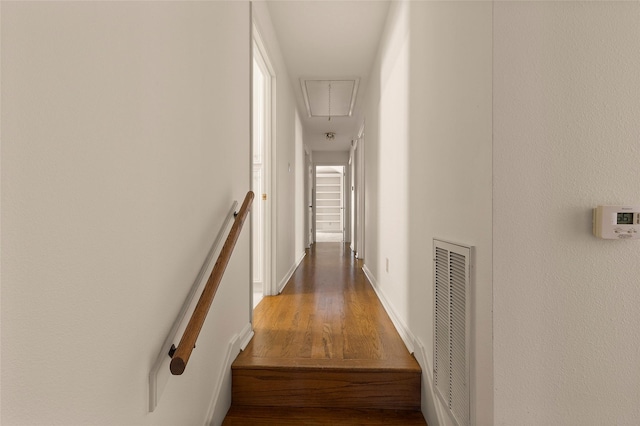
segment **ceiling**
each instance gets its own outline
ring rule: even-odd
[[[351,142],[358,134],[363,102],[367,90],[369,73],[374,60],[383,29],[389,5],[389,1],[267,1],[268,7],[295,93],[305,133],[305,144],[312,150],[348,150]],[[340,105],[347,105],[347,97],[354,85],[333,82],[328,90],[328,82],[333,81],[356,81],[356,96],[351,116],[331,116],[330,121],[327,111],[318,109],[328,107],[328,91],[332,93],[331,110],[336,112]],[[317,105],[318,116],[309,117],[303,90],[305,86],[309,89],[309,103]],[[306,84],[304,80],[325,82],[314,87]],[[329,142],[324,135],[329,132],[335,133],[335,139]]]
[[[308,117],[325,117],[327,118],[339,116],[343,117],[352,115],[358,87],[359,79],[328,80],[306,79],[301,79],[301,86],[307,110]]]

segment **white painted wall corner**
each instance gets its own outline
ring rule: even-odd
[[[416,339],[404,322],[400,318],[381,290],[380,290],[376,279],[365,263],[362,269],[365,275],[371,284],[383,306],[393,323],[409,352],[414,353]]]
[[[433,384],[433,369],[429,362],[424,345],[411,331],[399,317],[384,295],[379,289],[377,282],[373,274],[366,265],[363,265],[363,272],[369,281],[403,341],[409,352],[413,354],[422,369],[422,412],[430,426],[450,426],[451,423],[443,410],[441,403],[435,395]]]
[[[277,294],[280,294],[283,290],[286,285],[306,255],[306,252],[303,252],[292,266],[283,279],[279,282],[277,290]]]
[[[436,426],[449,426],[451,423],[442,406],[434,391],[433,374],[433,368],[429,362],[424,345],[420,339],[416,339],[416,346],[417,350],[413,354],[420,365],[422,370],[422,411],[429,425]]]
[[[231,404],[231,367],[233,363],[240,351],[244,350],[254,334],[251,323],[247,323],[240,333],[233,336],[228,345],[227,351],[224,362],[218,376],[218,381],[216,384],[214,395],[209,408],[207,418],[208,420],[206,424],[210,426],[217,426],[221,425]]]

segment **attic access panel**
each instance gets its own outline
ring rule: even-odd
[[[305,79],[301,79],[301,84],[307,112],[309,117],[346,117],[352,115],[358,88],[359,79],[321,80]]]

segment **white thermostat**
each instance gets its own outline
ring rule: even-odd
[[[640,239],[640,206],[598,206],[593,211],[593,232],[596,237],[607,239]]]

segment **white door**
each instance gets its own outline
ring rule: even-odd
[[[270,233],[269,221],[270,201],[269,197],[270,179],[270,154],[272,123],[271,105],[272,99],[273,77],[264,54],[264,50],[259,47],[259,43],[255,42],[253,46],[252,76],[253,80],[252,105],[252,189],[255,195],[252,211],[252,256],[253,260],[252,269],[253,284],[252,289],[252,303],[254,308],[265,294],[270,294]],[[255,41],[258,33],[254,32]]]
[[[308,180],[307,184],[308,206],[308,212],[307,210],[308,218],[308,226],[307,247],[310,247],[314,242],[314,231],[313,208],[314,197],[313,182],[313,165],[309,164],[308,167]]]
[[[365,165],[364,160],[365,140],[364,125],[360,132],[358,140],[355,158],[356,162],[356,216],[355,220],[356,232],[356,255],[359,259],[363,259],[365,255],[365,194]]]
[[[351,207],[350,212],[350,234],[351,250],[355,253],[357,249],[356,247],[357,243],[356,236],[356,216],[357,212],[356,197],[356,172],[355,149],[351,151],[350,174],[350,179],[349,184],[347,189],[349,196],[349,202]]]

